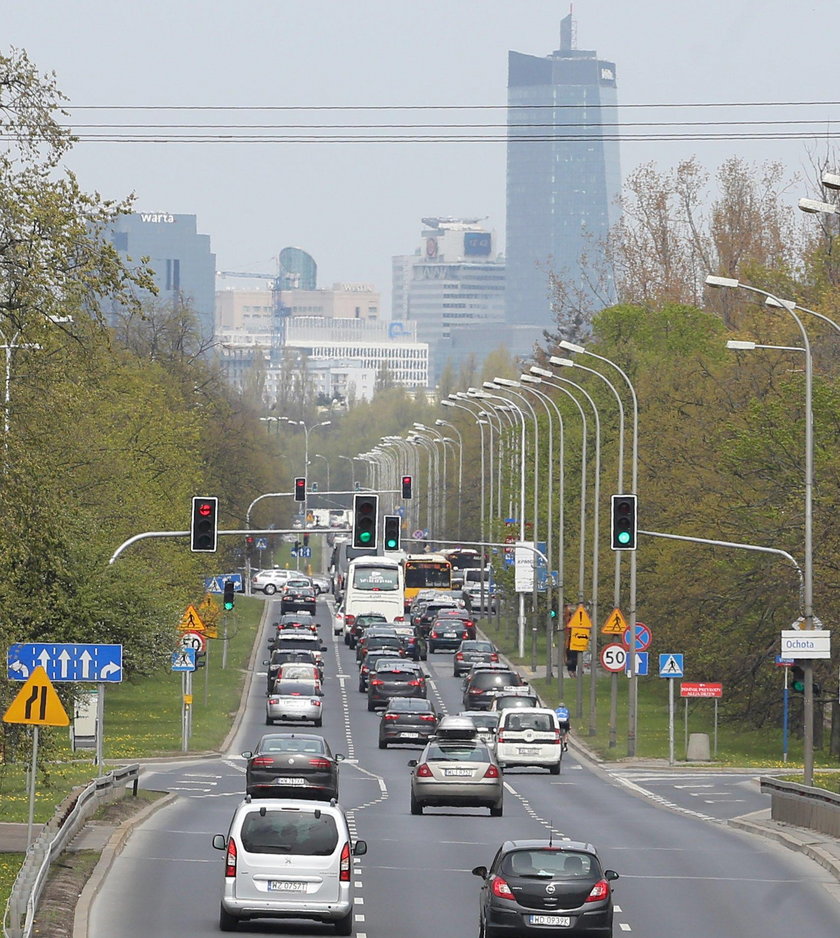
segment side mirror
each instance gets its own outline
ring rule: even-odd
[[[265,660],[262,662],[263,666],[269,666],[270,662],[269,660]]]
[[[345,755],[340,753],[336,753],[333,757],[336,762],[338,762],[342,761],[346,759]]]
[[[604,871],[604,875],[607,880],[612,881],[619,879],[619,875],[616,871],[608,869]]]
[[[412,759],[407,762],[408,767],[416,767],[418,763],[418,759]]]
[[[320,647],[320,651],[324,652],[327,651],[327,646],[323,644]]]
[[[486,866],[478,866],[473,868],[471,872],[472,874],[481,878],[486,878],[488,871]]]
[[[240,754],[243,758],[248,759],[252,758],[254,752],[250,751],[244,751]]]
[[[221,850],[225,850],[227,845],[225,836],[222,834],[215,834],[212,839],[212,846],[216,849]]]
[[[362,840],[357,840],[354,845],[353,850],[353,856],[359,856],[363,855],[367,853],[367,846],[366,841]]]

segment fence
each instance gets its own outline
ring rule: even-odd
[[[29,938],[33,926],[35,912],[48,876],[50,866],[61,853],[92,814],[102,805],[124,797],[130,781],[133,795],[137,794],[140,766],[135,764],[116,769],[96,779],[80,792],[74,793],[60,805],[52,819],[45,825],[38,837],[30,846],[11,891],[3,922],[4,938]]]
[[[760,782],[762,792],[769,792],[771,796],[771,816],[773,820],[826,834],[840,839],[840,795],[819,789],[766,777],[761,777]]]

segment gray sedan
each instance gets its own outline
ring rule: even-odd
[[[448,740],[440,739],[429,742],[419,760],[409,760],[408,765],[413,769],[411,777],[411,814],[421,815],[425,806],[472,806],[489,808],[491,816],[502,816],[504,791],[502,773],[491,751],[483,741],[477,739],[465,740]]]

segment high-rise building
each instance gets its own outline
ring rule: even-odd
[[[123,260],[134,265],[138,264],[141,257],[148,256],[159,292],[156,299],[160,302],[188,301],[197,314],[203,338],[209,342],[214,332],[215,306],[215,255],[211,252],[210,236],[197,233],[197,219],[195,215],[173,214],[166,212],[137,212],[117,217],[111,229],[111,241]]]
[[[554,327],[549,280],[549,270],[593,300],[587,279],[600,274],[603,240],[619,216],[620,177],[617,132],[617,92],[615,64],[598,58],[595,52],[575,49],[573,18],[570,14],[562,20],[560,48],[544,57],[509,51],[508,72],[507,219],[506,230],[506,315],[509,323]],[[607,282],[607,300],[611,300],[612,284]],[[585,254],[589,260],[582,266],[580,257]]]
[[[497,253],[495,233],[481,224],[481,219],[424,218],[421,233],[421,248],[413,255],[393,257],[392,319],[409,322],[416,327],[418,341],[429,343],[430,380],[436,384],[447,364],[458,365],[466,350],[481,357],[481,353],[491,351],[494,346],[478,345],[470,339],[480,327],[492,325],[495,331],[504,320],[505,262]]]

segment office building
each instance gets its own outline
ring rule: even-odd
[[[619,215],[617,201],[620,191],[616,69],[614,63],[599,59],[594,51],[576,50],[572,14],[562,20],[560,48],[545,57],[509,52],[508,97],[506,265],[506,314],[508,322],[555,329],[548,274],[551,269],[596,308],[599,302],[587,284],[587,278],[604,269],[602,244]],[[612,283],[608,280],[606,291],[611,302]],[[584,267],[580,261],[584,253],[589,259]]]

